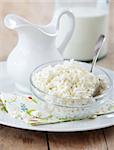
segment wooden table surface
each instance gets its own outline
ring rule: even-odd
[[[0,126],[0,150],[114,150],[114,127],[110,127],[105,129],[98,129],[100,130],[72,133],[54,133],[40,132],[30,131],[12,128],[1,125]],[[15,33],[4,28],[3,23],[3,17],[4,17],[6,13],[11,12],[11,10],[17,11],[16,12],[26,16],[32,13],[35,17],[35,15],[32,8],[30,12],[27,10],[31,8],[31,4],[34,9],[36,9],[36,4],[39,8],[41,7],[43,8],[44,4],[45,3],[41,3],[37,2],[32,3],[28,0],[31,3],[25,2],[21,2],[13,0],[9,2],[10,1],[4,0],[0,0],[1,1],[0,6],[0,55],[0,59],[1,61],[7,58],[7,56],[13,47],[16,43],[17,39],[16,37],[16,33]],[[98,62],[99,65],[109,68],[113,70],[114,70],[114,0],[112,0],[110,5],[109,34],[109,48],[108,55],[103,59]],[[39,22],[48,23],[45,21],[47,17],[46,10],[41,8],[41,14],[44,15],[45,20],[42,19],[38,13],[37,12],[37,16],[39,16]],[[51,17],[51,9],[48,9],[48,16],[50,15]],[[48,2],[49,7],[53,7]],[[26,3],[26,9],[24,9],[25,5]],[[32,17],[28,19],[33,19]],[[33,21],[37,20],[35,18]],[[21,10],[20,12],[18,11]],[[37,22],[38,24],[38,19]],[[6,43],[7,40],[7,45]]]

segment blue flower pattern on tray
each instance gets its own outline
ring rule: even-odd
[[[21,103],[20,106],[21,106],[21,110],[25,112],[26,111],[28,111],[28,109],[24,103]]]

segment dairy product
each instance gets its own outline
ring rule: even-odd
[[[36,87],[47,94],[57,97],[52,99],[56,102],[57,99],[55,98],[61,98],[61,102],[62,100],[64,104],[86,104],[92,101],[94,101],[94,99],[90,99],[95,95],[93,94],[98,95],[102,94],[107,87],[106,83],[103,78],[102,78],[91,73],[86,69],[80,65],[80,63],[73,60],[69,60],[71,61],[65,61],[61,64],[59,64],[59,63],[54,66],[52,66],[50,65],[37,72],[34,72],[33,76],[32,74],[32,81],[35,86]]]
[[[78,60],[86,60],[84,61],[90,60],[93,58],[93,54],[95,45],[95,43],[100,34],[104,34],[107,38],[107,28],[108,16],[106,11],[102,9],[98,9],[90,7],[73,7],[71,8],[67,8],[70,9],[72,11],[75,16],[76,25],[75,30],[71,39],[63,54],[64,58],[68,59],[70,58]],[[65,19],[65,16],[63,20],[61,20],[61,27],[57,41],[57,45],[59,45],[64,38],[64,37],[66,33],[69,29],[69,25],[70,23],[67,17]],[[107,39],[102,49],[99,57],[103,57],[107,52]]]

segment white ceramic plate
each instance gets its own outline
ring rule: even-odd
[[[40,131],[44,131],[59,132],[69,132],[80,131],[91,130],[103,128],[108,127],[114,125],[114,115],[112,116],[108,116],[108,117],[104,115],[104,116],[97,117],[96,119],[88,119],[77,121],[62,123],[46,125],[42,125],[34,126],[28,125],[21,121],[13,118],[9,116],[9,115],[4,112],[0,111],[0,124],[6,125],[12,127],[24,129]],[[8,75],[6,69],[6,62],[1,62],[0,65],[0,91],[8,92],[12,92],[16,91],[16,89],[13,82]],[[114,72],[106,69],[106,70],[109,74],[114,81]]]

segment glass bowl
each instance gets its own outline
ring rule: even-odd
[[[60,98],[55,96],[49,95],[51,94],[46,93],[35,86],[32,80],[32,78],[34,74],[35,73],[42,70],[44,68],[50,65],[53,66],[57,65],[58,63],[61,64],[64,62],[62,61],[53,61],[39,66],[31,73],[30,80],[31,90],[34,95],[46,105],[47,111],[54,115],[55,117],[62,118],[66,118],[79,119],[88,118],[95,114],[98,111],[108,102],[110,101],[112,96],[111,92],[113,84],[112,80],[106,71],[100,67],[95,67],[93,70],[93,74],[97,75],[101,75],[106,79],[108,86],[108,88],[102,93],[104,94],[94,97],[91,98],[91,103],[87,104],[82,104],[84,105],[78,104],[75,102],[78,101],[76,97],[70,97]],[[90,70],[91,64],[84,63],[82,62],[78,62],[89,71]],[[86,98],[85,100],[87,100]]]

